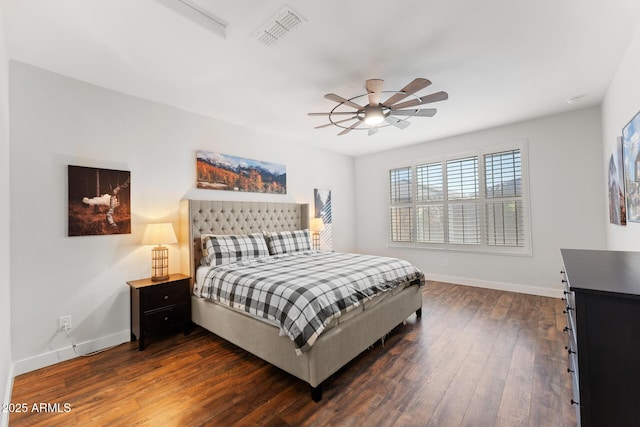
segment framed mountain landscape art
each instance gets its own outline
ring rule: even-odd
[[[280,164],[261,161],[212,152],[202,151],[196,151],[197,188],[217,190],[282,194],[286,194],[286,166]]]

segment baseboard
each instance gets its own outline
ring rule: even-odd
[[[461,285],[478,287],[505,291],[529,294],[547,297],[557,298],[561,298],[563,295],[562,289],[556,289],[514,284],[508,283],[482,280],[442,275],[435,275],[427,274],[427,280],[430,280]]]
[[[4,396],[4,400],[2,408],[8,408],[11,402],[12,389],[13,385],[13,381],[15,369],[15,364],[11,363],[9,367],[8,376],[6,380],[6,387]],[[8,411],[5,412],[4,410],[0,412],[0,427],[7,427],[8,425],[10,412]]]
[[[44,367],[53,365],[79,356],[74,350],[70,342],[68,346],[15,362],[14,376],[33,371]],[[104,349],[121,344],[130,340],[130,332],[128,329],[123,331],[95,339],[80,343],[76,343],[76,350],[81,354],[86,354]]]

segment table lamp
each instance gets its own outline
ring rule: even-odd
[[[310,230],[312,233],[312,243],[313,249],[320,250],[320,233],[324,228],[324,224],[322,218],[312,218],[310,224]]]

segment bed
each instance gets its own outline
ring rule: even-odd
[[[334,318],[318,336],[313,337],[312,345],[302,348],[289,337],[281,334],[282,329],[272,323],[192,293],[192,321],[217,335],[309,384],[313,401],[319,401],[322,396],[322,382],[411,315],[421,316],[422,300],[422,281],[415,278],[378,297],[367,299],[357,307],[342,316]],[[192,277],[192,285],[204,275],[198,269],[203,255],[201,241],[202,235],[247,235],[266,232],[285,233],[308,228],[309,209],[307,204],[187,200],[180,202],[180,240],[181,272]]]

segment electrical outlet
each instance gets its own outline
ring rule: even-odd
[[[71,316],[69,315],[67,316],[63,316],[58,318],[58,330],[62,331],[71,329]]]

